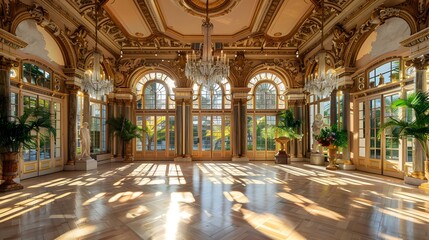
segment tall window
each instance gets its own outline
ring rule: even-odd
[[[286,88],[283,80],[273,73],[265,72],[257,75],[250,80],[247,86],[251,89],[249,93],[249,97],[247,103],[247,154],[251,159],[260,160],[267,160],[272,158],[276,149],[276,144],[275,139],[277,135],[276,127],[277,119],[276,115],[280,110],[285,109],[285,100],[284,96]]]
[[[61,121],[61,104],[56,102],[54,102],[54,124],[56,131],[55,143],[54,150],[54,157],[57,158],[61,157],[61,138],[62,134]]]
[[[107,110],[107,106],[104,102],[100,102],[91,100],[90,105],[90,109],[91,121],[90,125],[91,143],[91,153],[97,154],[102,153],[107,151],[106,144],[107,138],[106,124]]]
[[[390,160],[399,160],[399,142],[394,139],[396,138],[393,137],[391,129],[387,129],[384,133],[385,135],[384,140],[385,138],[385,159]],[[395,109],[391,108],[393,102],[399,99],[399,94],[395,94],[393,95],[385,96],[384,99],[384,112],[385,110],[384,117],[385,121],[386,121],[391,117],[397,119],[398,119],[398,109]]]
[[[175,83],[170,77],[163,73],[159,72],[153,72],[145,75],[140,79],[136,85],[137,104],[136,107],[136,125],[145,130],[143,141],[139,139],[136,139],[136,145],[137,157],[144,157],[147,159],[153,158],[160,159],[163,157],[174,156],[175,152],[175,99],[173,89],[175,87]]]
[[[230,159],[231,155],[230,136],[231,138],[231,111],[231,87],[229,81],[224,78],[221,82],[210,88],[196,84],[193,85],[193,117],[192,121],[193,127],[193,139],[192,154],[194,159],[199,160],[207,160],[214,159],[219,160]]]

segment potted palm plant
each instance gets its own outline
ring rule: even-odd
[[[2,178],[4,181],[0,186],[0,191],[10,191],[24,188],[21,184],[16,183],[13,179],[16,177],[18,169],[18,160],[19,152],[22,147],[29,148],[34,148],[36,144],[37,138],[42,139],[45,137],[49,137],[52,133],[55,137],[55,129],[52,125],[51,114],[48,109],[40,107],[35,108],[29,108],[25,109],[23,115],[19,117],[14,117],[0,116],[0,151],[3,157]],[[47,130],[47,134],[43,135],[41,132],[42,128]]]
[[[402,119],[398,119],[391,117],[382,125],[378,133],[378,137],[381,137],[381,133],[386,129],[390,129],[393,137],[398,141],[404,137],[413,137],[419,142],[422,147],[426,157],[425,164],[425,176],[428,182],[420,186],[423,188],[429,188],[429,143],[428,145],[429,135],[429,93],[427,92],[418,91],[409,95],[407,99],[399,99],[392,103],[391,107],[395,109],[402,108],[409,109],[414,112],[414,118],[412,121],[408,121],[405,117]]]
[[[134,124],[128,119],[123,116],[115,118],[110,118],[105,122],[109,125],[109,129],[113,131],[115,135],[121,139],[122,145],[122,153],[121,155],[124,161],[133,161],[131,145],[130,141],[135,138],[141,139],[142,135],[143,129]]]
[[[315,136],[316,141],[321,145],[328,148],[329,163],[326,169],[330,170],[334,170],[338,169],[337,165],[336,164],[336,156],[338,149],[338,148],[342,148],[347,147],[348,142],[348,138],[347,131],[343,129],[339,130],[336,124],[332,125],[332,126],[321,129],[320,134]]]
[[[296,139],[301,139],[303,135],[299,133],[299,128],[301,125],[301,121],[296,119],[295,118],[291,109],[286,109],[288,110],[283,110],[277,114],[279,121],[277,127],[279,137],[275,140],[280,143],[281,147],[280,151],[275,155],[276,163],[289,163],[289,156],[285,150],[285,145],[290,141]]]

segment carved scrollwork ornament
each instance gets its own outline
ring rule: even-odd
[[[52,31],[55,36],[59,36],[61,34],[61,30],[56,23],[55,23],[51,20],[49,15],[47,11],[41,6],[35,3],[33,8],[29,10],[30,15],[32,16],[41,27],[46,28]]]
[[[407,64],[409,64],[415,67],[417,71],[418,70],[427,70],[427,69],[429,65],[429,54],[427,54],[425,55],[408,61]]]

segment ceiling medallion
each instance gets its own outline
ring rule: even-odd
[[[241,1],[239,0],[209,0],[209,15],[210,17],[214,17],[221,16],[227,14],[232,11],[232,9]],[[205,17],[206,13],[206,1],[202,0],[175,0],[185,11],[193,15],[198,16]]]

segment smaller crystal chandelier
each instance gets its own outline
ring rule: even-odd
[[[93,68],[85,71],[85,75],[82,84],[82,90],[86,92],[93,97],[99,98],[113,91],[113,86],[112,82],[108,79],[104,79],[105,75],[103,73],[101,63],[103,60],[103,55],[99,52],[98,47],[98,17],[99,5],[96,1],[95,6],[95,49],[93,53]]]
[[[320,97],[318,98],[324,98],[330,95],[332,91],[338,88],[338,84],[339,80],[338,76],[336,74],[335,70],[331,69],[325,72],[326,66],[326,52],[323,46],[324,38],[324,0],[322,0],[321,7],[322,18],[321,25],[321,49],[317,55],[318,69],[318,73],[312,74],[305,79],[305,84],[304,88],[306,92]]]
[[[202,29],[204,37],[202,52],[201,56],[198,56],[193,52],[191,56],[186,56],[187,60],[185,70],[185,74],[187,78],[200,85],[205,86],[211,90],[217,84],[221,83],[222,79],[229,77],[229,59],[227,59],[226,54],[224,54],[222,50],[219,56],[214,57],[212,51],[211,34],[213,30],[213,25],[210,21],[208,14],[208,0],[206,2],[206,17],[202,25]]]

